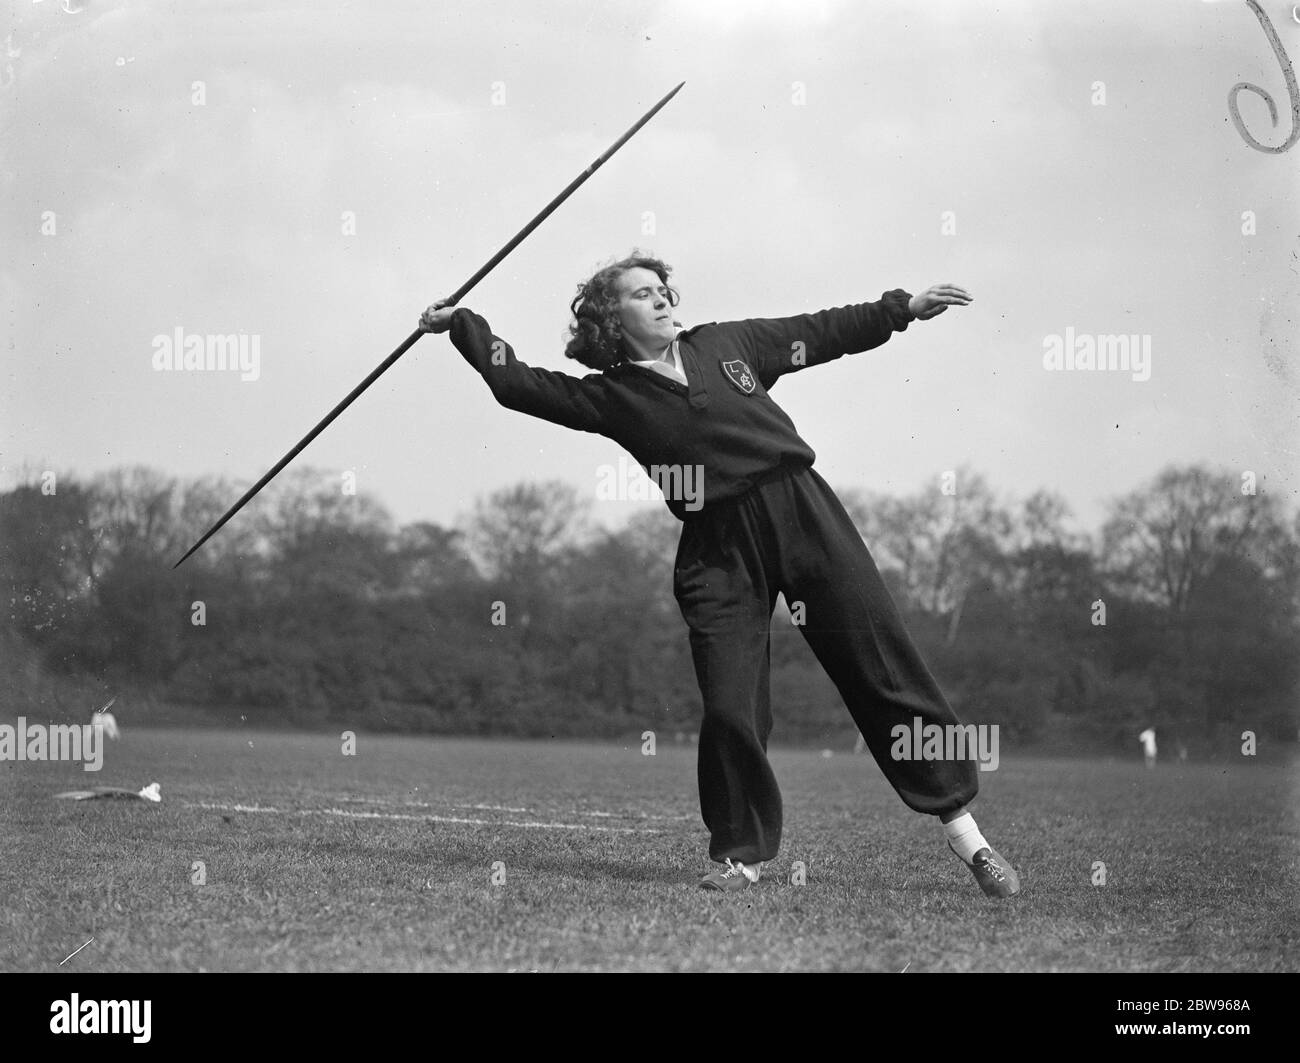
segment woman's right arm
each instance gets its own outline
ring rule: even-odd
[[[425,310],[420,322],[422,330],[438,333],[449,332],[450,338],[467,362],[481,374],[499,404],[507,408],[535,416],[572,429],[604,434],[606,426],[606,393],[603,377],[596,373],[583,378],[532,367],[518,360],[509,344],[494,335],[483,318],[464,307],[450,307],[440,300]]]

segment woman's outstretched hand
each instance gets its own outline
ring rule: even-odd
[[[928,320],[945,311],[948,305],[968,305],[973,299],[964,289],[950,283],[935,285],[912,297],[909,302],[909,309],[918,320]]]
[[[447,331],[450,327],[451,318],[455,311],[456,307],[450,305],[448,299],[440,299],[429,306],[422,314],[419,323],[422,331],[434,333],[442,333]]]

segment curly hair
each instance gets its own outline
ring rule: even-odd
[[[618,307],[619,295],[616,283],[623,273],[635,268],[652,269],[666,286],[672,268],[658,259],[634,249],[631,255],[601,268],[587,281],[578,285],[578,292],[570,307],[574,320],[569,327],[569,339],[564,350],[567,356],[596,371],[602,371],[623,360],[628,354],[622,338]],[[679,298],[675,289],[668,287],[668,301],[671,306],[676,306]]]

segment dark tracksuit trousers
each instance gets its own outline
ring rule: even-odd
[[[811,467],[795,467],[774,473],[734,500],[717,504],[685,523],[676,559],[674,589],[689,630],[694,663],[706,710],[698,748],[698,774],[703,818],[711,834],[710,857],[756,863],[775,858],[782,833],[782,799],[765,750],[773,723],[769,688],[770,621],[778,591],[793,610],[802,604],[802,634],[837,688],[876,761],[902,799],[916,811],[937,814],[956,809],[974,798],[979,785],[972,761],[893,760],[891,729],[900,723],[911,730],[914,718],[942,726],[958,722],[912,641],[856,527],[832,491]]]
[[[580,378],[527,365],[473,312],[460,307],[451,319],[450,338],[504,406],[571,428],[605,435],[623,447],[646,469],[694,466],[702,471],[703,500],[666,496],[669,507],[684,524],[675,565],[674,590],[690,632],[693,661],[704,703],[698,767],[702,815],[711,835],[710,856],[755,863],[776,857],[782,830],[782,799],[765,751],[773,720],[769,689],[769,624],[778,591],[803,612],[802,633],[836,685],[876,761],[903,800],[916,811],[937,814],[957,809],[974,798],[979,782],[973,761],[892,760],[892,727],[958,722],[916,649],[855,526],[825,482],[811,469],[815,454],[767,391],[785,374],[878,346],[913,320],[906,291],[895,288],[877,301],[784,318],[703,324],[679,333],[677,340],[686,384],[625,362]]]

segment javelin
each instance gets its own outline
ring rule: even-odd
[[[423,329],[417,329],[336,406],[296,445],[228,510],[189,550],[172,568],[177,568],[194,553],[285,467],[298,454],[376,380],[400,358],[423,334]],[[448,299],[447,305],[455,305],[602,165],[655,115],[685,85],[684,81],[667,94],[578,176]]]

